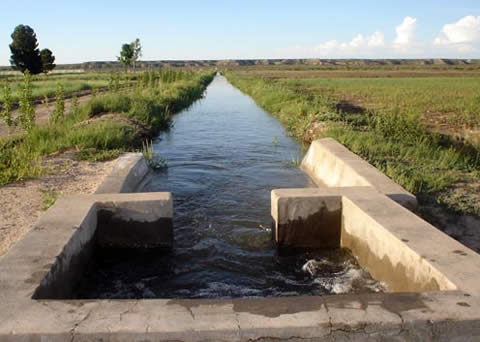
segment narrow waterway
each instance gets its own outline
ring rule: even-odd
[[[209,298],[284,296],[376,291],[381,289],[359,266],[347,250],[325,251],[307,251],[294,255],[280,255],[271,240],[270,191],[276,188],[299,188],[316,186],[297,166],[303,155],[300,146],[288,136],[278,121],[256,105],[253,100],[235,88],[222,76],[217,76],[208,88],[204,98],[174,117],[174,125],[169,131],[160,135],[154,143],[154,152],[167,159],[168,168],[157,172],[145,191],[171,191],[174,199],[174,248],[170,255],[158,255],[156,251],[126,252],[98,251],[96,271],[88,276],[89,281],[78,297],[105,298]]]

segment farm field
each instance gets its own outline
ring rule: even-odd
[[[110,73],[76,73],[73,74],[36,75],[32,77],[32,97],[36,100],[44,100],[45,97],[51,98],[55,96],[56,89],[60,83],[63,87],[66,94],[71,94],[77,92],[100,88],[106,88],[109,84]],[[23,81],[23,76],[12,76],[2,75],[0,78],[0,82],[3,86],[4,82],[8,80],[11,90],[12,102],[18,102]],[[0,104],[3,104],[3,99],[0,95]]]
[[[408,190],[416,194],[422,205],[420,210],[429,211],[434,207],[455,215],[472,215],[477,218],[480,214],[480,75],[477,68],[412,68],[363,68],[327,70],[323,68],[288,68],[283,66],[276,69],[272,67],[234,68],[225,71],[226,76],[233,84],[252,97],[262,107],[279,118],[293,136],[307,144],[314,139],[328,136],[333,137],[370,162]]]
[[[408,69],[404,66],[393,69],[389,68],[355,68],[348,70],[337,69],[332,70],[316,69],[279,70],[271,69],[260,70],[250,69],[247,74],[262,78],[273,79],[289,87],[295,87],[297,92],[314,95],[328,97],[340,104],[345,111],[385,111],[390,112],[400,111],[409,115],[417,115],[430,130],[448,133],[463,133],[469,130],[477,130],[480,123],[480,69],[476,67],[426,68],[422,69],[412,68]],[[470,138],[474,138],[474,134],[470,134]]]

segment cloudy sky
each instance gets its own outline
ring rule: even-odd
[[[14,27],[19,24],[29,25],[35,30],[41,48],[49,47],[57,57],[57,63],[70,63],[97,60],[114,60],[119,53],[120,45],[139,37],[144,45],[144,60],[165,59],[305,58],[480,58],[480,0],[436,0],[370,1],[274,0],[251,0],[155,1],[145,0],[136,2],[119,0],[111,1],[15,0],[3,5],[0,14],[0,65],[8,65],[10,53],[8,46]]]

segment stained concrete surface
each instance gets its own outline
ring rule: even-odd
[[[471,255],[469,267],[480,260],[480,256],[473,251],[467,250],[464,246],[440,231],[389,198],[371,188],[357,187],[341,187],[339,188],[281,189],[272,191],[272,215],[278,243],[290,247],[321,247],[325,245],[325,239],[331,239],[330,243],[350,249],[362,267],[365,267],[374,278],[385,283],[391,292],[415,292],[426,291],[455,290],[461,286],[473,285],[478,279],[452,273],[452,267],[456,262],[460,268],[463,260],[460,256]],[[325,202],[336,209],[336,220],[328,222],[332,224],[325,227],[324,222],[314,220],[321,215],[326,207]],[[334,229],[338,230],[336,235],[330,232]],[[309,226],[304,223],[313,221]],[[457,252],[449,254],[448,250]]]
[[[404,189],[384,174],[332,138],[324,138],[312,142],[307,153],[302,161],[301,166],[302,170],[311,176],[320,186],[335,187],[349,187],[360,186],[371,187],[411,210],[417,209],[417,201],[415,196]]]

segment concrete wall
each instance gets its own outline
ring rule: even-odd
[[[280,248],[336,248],[340,247],[340,241],[342,209],[342,197],[338,194],[332,194],[319,197],[317,189],[304,189],[300,191],[289,189],[272,190],[271,199],[271,213],[273,220],[272,234],[277,244]]]
[[[172,219],[173,211],[171,194],[167,193],[140,193],[138,194],[107,194],[88,196],[72,196],[60,199],[42,218],[34,230],[21,240],[21,249],[16,247],[8,255],[6,263],[11,256],[22,258],[24,263],[32,264],[32,260],[24,260],[22,255],[25,249],[34,248],[39,256],[47,261],[47,267],[37,269],[36,280],[39,284],[32,295],[33,299],[70,299],[74,288],[88,267],[96,244],[107,245],[111,247],[130,247],[171,248],[173,241]],[[43,242],[46,246],[38,246]]]
[[[173,244],[173,203],[171,193],[145,193],[137,196],[140,200],[136,198],[128,199],[120,196],[121,202],[97,202],[96,206],[97,210],[98,223],[95,235],[95,243],[102,247],[145,248],[171,248]]]
[[[313,178],[320,186],[337,187],[345,187],[360,186],[371,187],[386,195],[395,201],[408,208],[414,210],[417,206],[416,197],[397,184],[381,172],[339,143],[335,140],[330,138],[326,138],[313,141],[307,153],[302,161],[301,168]]]
[[[456,290],[457,286],[451,278],[446,275],[449,271],[449,261],[443,257],[442,270],[438,268],[440,257],[436,250],[446,250],[458,247],[458,243],[389,198],[370,188],[358,187],[344,187],[342,188],[282,189],[272,191],[272,217],[274,221],[274,235],[280,248],[296,248],[300,247],[319,248],[347,247],[356,256],[360,265],[368,270],[374,278],[385,283],[390,292],[410,292]]]
[[[436,268],[437,260],[433,257],[429,259],[425,256],[431,253],[430,249],[441,248],[447,248],[454,240],[443,234],[445,238],[440,239],[441,244],[436,246],[434,237],[438,236],[439,231],[407,210],[383,195],[363,193],[346,194],[342,199],[341,246],[350,249],[362,267],[366,268],[375,279],[385,283],[389,292],[414,292],[456,290],[457,286],[443,273]],[[421,239],[421,245],[414,249],[405,242]]]

